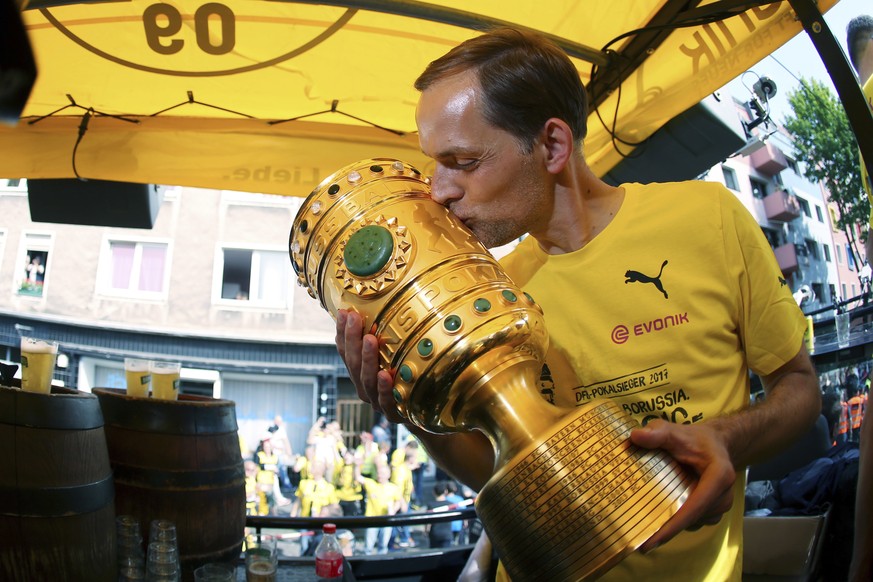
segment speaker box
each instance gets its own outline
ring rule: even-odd
[[[40,222],[149,229],[153,227],[162,201],[163,189],[155,185],[101,180],[55,179],[27,179],[27,186],[31,219],[35,222]]]
[[[23,25],[17,2],[13,0],[0,0],[0,121],[12,125],[16,124],[29,96],[37,74],[35,62],[27,34]]]

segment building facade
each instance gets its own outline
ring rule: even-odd
[[[369,423],[369,407],[350,406],[358,400],[333,343],[333,319],[297,285],[287,251],[291,223],[302,200],[298,198],[187,188],[165,188],[153,229],[136,229],[32,222],[30,218],[26,180],[0,180],[0,359],[18,364],[20,336],[33,335],[60,341],[56,380],[88,392],[94,387],[124,387],[123,359],[129,357],[182,362],[181,393],[202,394],[235,400],[241,433],[252,448],[276,415],[282,415],[295,452],[303,452],[309,429],[318,416],[336,418],[347,401],[346,421],[361,413],[368,417],[355,423]]]

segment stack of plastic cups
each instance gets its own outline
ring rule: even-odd
[[[116,518],[116,530],[117,552],[119,568],[119,581],[124,582],[145,580],[145,557],[142,544],[142,537],[138,520],[134,517],[129,515],[121,515]]]
[[[177,543],[175,523],[165,520],[153,520],[151,524],[149,540],[146,574],[146,582],[179,582],[181,578],[181,571]]]

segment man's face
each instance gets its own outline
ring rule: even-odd
[[[531,154],[525,154],[517,140],[509,133],[490,124],[481,113],[483,95],[474,73],[467,72],[440,81],[423,92],[419,101],[416,114],[421,150],[436,163],[432,179],[432,198],[446,206],[489,248],[509,243],[527,232],[533,233],[544,226],[552,205],[551,178],[541,162],[542,150],[537,141]]]

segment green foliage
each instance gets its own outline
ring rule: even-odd
[[[845,231],[857,224],[866,226],[870,213],[870,205],[862,186],[857,143],[842,105],[828,87],[814,79],[801,79],[801,86],[787,95],[794,114],[785,120],[784,126],[793,135],[797,159],[805,163],[804,176],[812,181],[824,183],[830,194],[830,199],[837,204],[840,216],[837,226]]]

